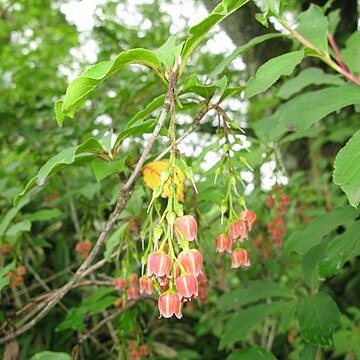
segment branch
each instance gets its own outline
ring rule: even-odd
[[[136,166],[134,171],[126,183],[121,185],[116,205],[106,224],[105,228],[99,236],[92,250],[89,255],[81,265],[71,279],[62,287],[55,291],[51,297],[47,299],[44,307],[44,303],[38,304],[37,309],[43,309],[32,320],[20,328],[16,329],[6,336],[0,339],[0,344],[3,344],[32,328],[34,326],[51,311],[75,284],[79,280],[83,277],[83,275],[90,266],[102,246],[105,242],[112,228],[122,212],[131,196],[133,188],[138,177],[139,177],[141,169],[147,157],[151,150],[156,139],[159,134],[161,129],[165,122],[168,113],[173,102],[173,97],[176,77],[170,77],[174,80],[169,82],[169,86],[161,113],[157,124],[153,132],[149,142],[145,148]]]

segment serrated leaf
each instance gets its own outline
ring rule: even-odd
[[[239,56],[243,53],[255,46],[259,44],[268,40],[276,38],[285,36],[284,34],[276,33],[271,33],[269,34],[261,35],[252,39],[247,43],[237,48],[229,55],[225,57],[224,58],[209,75],[209,77],[213,77],[223,72],[228,65]]]
[[[300,301],[298,315],[299,325],[301,333],[305,340],[314,345],[327,346],[331,346],[333,343],[332,334],[340,322],[340,314],[336,304],[330,296],[325,293],[319,292]]]
[[[296,130],[301,131],[305,130],[315,123],[331,113],[349,105],[360,103],[360,87],[355,84],[347,83],[341,86],[328,88],[320,90],[308,92],[297,96],[279,107],[272,117],[282,128],[285,131],[290,128]]]
[[[69,354],[61,352],[44,351],[34,355],[29,359],[32,360],[72,360],[72,358]]]
[[[336,157],[334,164],[333,180],[335,184],[339,185],[346,194],[351,205],[356,208],[360,201],[360,130],[354,134],[343,148],[339,152]]]
[[[226,324],[223,335],[221,336],[219,348],[223,348],[230,345],[233,341],[239,341],[245,339],[249,332],[250,332],[263,320],[267,317],[281,310],[287,302],[281,301],[268,304],[262,304],[256,305],[236,313],[230,319]]]
[[[298,20],[299,24],[296,30],[299,33],[307,40],[315,46],[326,54],[328,53],[327,28],[327,19],[324,15],[321,8],[317,5],[311,4],[308,10],[304,12],[299,15]]]
[[[295,68],[302,60],[304,56],[303,50],[288,53],[271,59],[261,66],[257,71],[255,77],[249,80],[245,92],[245,97],[249,98],[262,92],[266,90],[272,86],[281,76],[286,75],[288,76],[291,75]]]
[[[83,102],[86,96],[95,88],[106,79],[126,66],[130,64],[136,64],[143,65],[151,69],[165,81],[161,72],[161,62],[154,52],[144,49],[138,48],[140,49],[132,49],[121,53],[112,61],[107,61],[96,64],[88,69],[71,83],[67,89],[62,108],[62,112],[69,117],[73,117],[74,112]]]
[[[356,221],[353,225],[346,229],[344,233],[332,239],[326,248],[322,257],[322,261],[319,261],[317,269],[319,278],[324,279],[330,276],[336,275],[342,268],[346,262],[354,258],[360,254],[360,221]]]
[[[263,299],[273,297],[292,297],[294,296],[293,292],[285,288],[274,282],[262,280],[250,281],[246,286],[226,293],[219,298],[218,302],[221,309],[228,310],[241,307],[242,306]]]
[[[306,225],[305,229],[292,233],[285,243],[285,250],[287,253],[296,252],[302,255],[306,253],[310,248],[320,243],[325,235],[329,234],[337,228],[338,226],[343,225],[347,226],[351,224],[358,215],[358,212],[354,209],[346,207],[348,208],[335,208],[332,212],[323,214],[319,216]]]
[[[124,169],[125,164],[125,160],[124,159],[111,161],[107,161],[102,159],[97,159],[93,160],[92,165],[93,171],[97,181],[99,182],[108,176],[115,173],[119,173],[123,171]]]
[[[181,54],[181,61],[180,74],[182,74],[185,67],[188,59],[191,54],[197,46],[201,41],[213,27],[225,18],[245,4],[250,0],[224,0],[218,4],[206,18],[199,23],[189,29],[189,36],[186,40],[183,48]]]
[[[278,92],[277,96],[283,99],[288,99],[295,94],[300,92],[307,87],[311,85],[343,85],[344,82],[340,76],[331,74],[324,73],[322,69],[310,67],[300,72],[297,76],[290,79],[285,82],[280,88]]]
[[[15,196],[14,201],[14,205],[16,206],[21,198],[28,192],[37,185],[40,186],[44,184],[48,177],[57,171],[65,167],[74,163],[77,159],[81,160],[81,157],[91,157],[98,153],[103,153],[103,148],[97,139],[93,138],[89,138],[83,143],[77,146],[75,146],[62,150],[61,152],[50,159],[41,167],[37,175],[29,181],[24,190],[20,193]]]

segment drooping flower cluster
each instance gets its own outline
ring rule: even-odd
[[[222,253],[226,252],[231,254],[231,268],[247,267],[250,266],[250,260],[248,251],[244,248],[242,244],[248,239],[248,235],[251,230],[256,223],[257,219],[256,215],[253,211],[247,210],[243,210],[239,215],[237,220],[232,222],[228,225],[228,229],[227,234],[221,234],[215,238],[216,252]],[[235,247],[233,250],[233,245]]]
[[[290,199],[289,195],[285,194],[281,194],[282,190],[282,186],[278,186],[274,194],[268,196],[265,202],[268,207],[272,209],[272,215],[270,223],[267,226],[268,233],[270,234],[274,246],[282,246],[283,242],[282,240],[285,233],[285,221],[284,216],[290,203]]]
[[[175,218],[173,231],[177,240],[177,246],[169,242],[161,244],[159,249],[149,254],[147,258],[147,280],[154,281],[156,289],[159,289],[160,295],[158,301],[159,312],[162,317],[169,318],[175,315],[179,320],[182,316],[182,303],[189,300],[199,297],[199,291],[202,292],[202,299],[206,298],[203,284],[204,275],[202,272],[202,264],[203,260],[201,252],[197,249],[190,249],[189,243],[193,241],[197,238],[197,223],[194,217],[190,215],[186,215]]]
[[[132,341],[129,343],[128,350],[128,357],[126,357],[130,360],[139,360],[144,357],[146,357],[150,355],[150,351],[148,345],[146,344],[139,345],[136,341]]]

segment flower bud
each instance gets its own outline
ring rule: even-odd
[[[217,236],[215,240],[216,246],[216,251],[220,253],[224,253],[226,250],[226,252],[231,253],[232,251],[232,245],[233,241],[231,236],[224,234],[220,234],[222,235]]]
[[[150,254],[149,254],[147,262],[147,274],[149,278],[153,275],[158,276],[156,277],[161,277],[165,275],[170,278],[171,264],[171,260],[169,256],[165,254],[166,253],[162,251],[158,251]]]
[[[154,289],[153,280],[144,275],[139,279],[140,291],[141,294],[145,292],[145,293],[149,295],[153,293]]]
[[[128,288],[126,292],[128,302],[129,301],[133,299],[135,300],[139,298],[139,289],[136,287],[131,287],[129,288]]]
[[[26,270],[24,266],[18,266],[16,270],[17,275],[20,276],[24,276],[26,274]]]
[[[244,249],[236,249],[232,252],[231,257],[231,268],[248,267],[250,266],[250,261],[248,252]]]
[[[228,232],[231,237],[235,240],[237,239],[241,239],[240,241],[242,242],[242,238],[243,239],[247,239],[249,229],[247,223],[244,221],[235,221],[237,222],[232,222],[229,226]]]
[[[191,274],[180,275],[176,280],[175,283],[176,288],[181,299],[184,298],[190,299],[190,298],[199,296],[198,295],[198,284],[197,280],[195,276]]]
[[[196,249],[192,249],[190,250],[185,250],[180,253],[178,258],[181,264],[185,269],[188,272],[192,274],[197,277],[202,271],[202,255],[200,251]]]
[[[179,243],[184,239],[191,241],[195,240],[197,236],[197,223],[194,217],[190,215],[184,215],[186,216],[181,216],[175,219],[175,234]]]
[[[174,292],[169,291],[160,295],[158,301],[158,306],[160,314],[160,317],[169,318],[173,316],[174,314],[179,320],[182,316],[181,307],[181,303],[180,298],[178,293],[174,293]]]
[[[126,283],[125,279],[120,278],[116,278],[114,281],[114,287],[118,290],[122,290],[126,287]]]
[[[249,232],[256,223],[257,219],[257,218],[256,214],[253,211],[249,210],[243,210],[245,211],[241,211],[239,215],[240,220],[246,221],[248,226]]]

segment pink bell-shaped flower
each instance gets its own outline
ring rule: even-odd
[[[194,241],[197,237],[197,223],[194,217],[190,215],[184,215],[186,216],[181,216],[176,219],[175,222],[174,226],[175,234],[177,238],[178,242],[179,242],[184,239],[190,241]]]
[[[192,274],[196,277],[202,272],[202,262],[203,260],[202,255],[200,251],[196,249],[193,249],[189,250],[185,250],[180,253],[178,257],[179,261],[186,271]]]
[[[176,288],[181,299],[185,298],[188,299],[199,296],[198,295],[198,282],[195,276],[191,274],[180,275],[176,280],[175,283]]]
[[[159,296],[158,302],[158,306],[160,314],[160,317],[169,318],[173,316],[174,314],[179,320],[182,316],[181,305],[179,294],[172,291],[167,291]]]
[[[148,277],[144,275],[139,280],[140,292],[141,294],[145,292],[146,294],[150,295],[153,293],[154,289],[154,287],[153,280]]]
[[[162,251],[158,251],[150,254],[149,255],[147,261],[147,273],[148,277],[150,277],[154,275],[158,277],[162,277],[165,275],[170,278],[171,264],[172,266],[170,257],[164,252]]]
[[[254,225],[255,225],[257,220],[257,216],[253,211],[249,210],[244,210],[240,212],[239,216],[240,220],[247,222],[248,227],[249,231],[251,230]]]
[[[250,261],[248,251],[244,249],[235,249],[231,254],[231,268],[248,267],[250,266]]]
[[[222,235],[217,236],[215,240],[216,247],[216,251],[220,253],[224,253],[225,251],[229,253],[233,252],[232,251],[232,246],[233,240],[231,236],[224,234],[220,234]]]
[[[228,232],[229,234],[234,240],[239,239],[240,239],[241,243],[243,240],[241,239],[247,239],[249,230],[247,223],[245,221],[241,220],[241,221],[232,222],[229,226]]]

